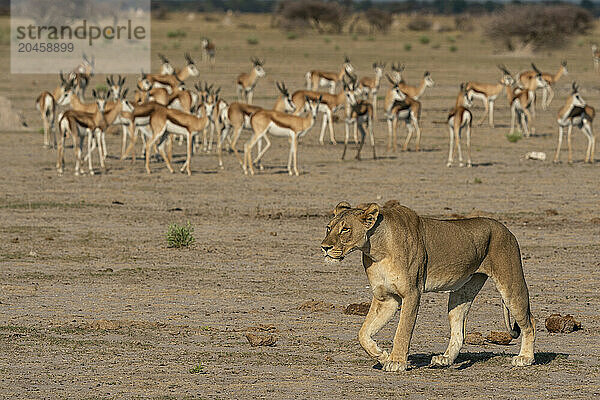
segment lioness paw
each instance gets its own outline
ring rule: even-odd
[[[389,358],[389,354],[388,352],[384,350],[377,358],[378,362],[383,366],[385,363]]]
[[[512,365],[517,367],[528,366],[532,365],[534,362],[534,357],[522,356],[518,355],[520,356],[517,356],[513,357],[512,361]]]
[[[406,371],[408,365],[404,362],[396,361],[387,360],[389,361],[384,362],[382,369],[387,372],[391,372]]]
[[[431,367],[446,367],[451,365],[452,361],[449,357],[442,354],[441,355],[437,355],[432,357],[430,364]]]

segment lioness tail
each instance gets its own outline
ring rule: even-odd
[[[504,302],[503,300],[502,302],[504,320],[506,328],[511,336],[511,337],[515,339],[519,337],[520,335],[521,330],[519,326],[515,320],[512,330],[511,328],[510,313],[507,307]]]

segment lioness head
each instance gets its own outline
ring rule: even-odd
[[[333,212],[334,216],[327,226],[326,236],[321,245],[325,257],[337,260],[341,260],[348,254],[355,250],[363,248],[367,241],[367,233],[376,224],[380,211],[379,205],[375,203],[362,204],[353,209],[348,202],[340,202],[335,208]]]

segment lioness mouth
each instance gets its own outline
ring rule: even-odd
[[[333,260],[342,261],[344,258],[344,256],[335,257],[328,254],[325,254],[325,258],[329,258]]]

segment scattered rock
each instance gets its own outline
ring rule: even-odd
[[[124,205],[124,203],[120,201],[116,200],[112,201],[112,204],[115,205]]]
[[[37,257],[38,256],[37,252],[36,252],[32,250],[29,252],[29,256],[33,257]]]
[[[476,345],[484,345],[485,343],[485,339],[482,334],[483,333],[477,332],[471,332],[466,334],[464,341],[465,344]]]
[[[547,153],[541,152],[532,151],[525,154],[525,159],[527,159],[545,161],[547,157],[546,154]]]
[[[261,346],[273,346],[277,343],[277,338],[273,335],[258,335],[247,332],[245,335],[248,341],[252,347]]]
[[[509,345],[513,338],[512,337],[508,332],[504,332],[492,331],[486,338],[487,341],[495,344],[504,345]]]
[[[554,209],[548,209],[544,211],[547,216],[554,216],[559,215],[558,211]]]
[[[574,331],[582,329],[582,326],[580,322],[575,320],[574,317],[568,314],[562,317],[560,314],[552,314],[546,319],[545,324],[547,331],[553,333],[570,333]]]
[[[17,243],[19,242],[19,238],[17,237],[14,238],[10,241],[13,243]]]
[[[277,332],[277,328],[273,325],[261,324],[260,325],[252,327],[247,328],[246,331],[251,332]]]
[[[277,236],[277,232],[272,231],[271,233],[270,231],[270,235],[273,236]]]
[[[302,303],[298,308],[298,309],[312,312],[321,312],[331,310],[336,308],[333,304],[327,303],[323,301],[317,300],[312,300]]]
[[[179,212],[184,211],[181,208],[177,207],[169,209],[166,211],[171,212]]]
[[[595,217],[591,218],[590,222],[596,224],[600,224],[600,217]]]
[[[344,314],[351,315],[355,315],[366,316],[369,310],[371,302],[364,302],[362,303],[356,303],[348,304],[343,310]]]

